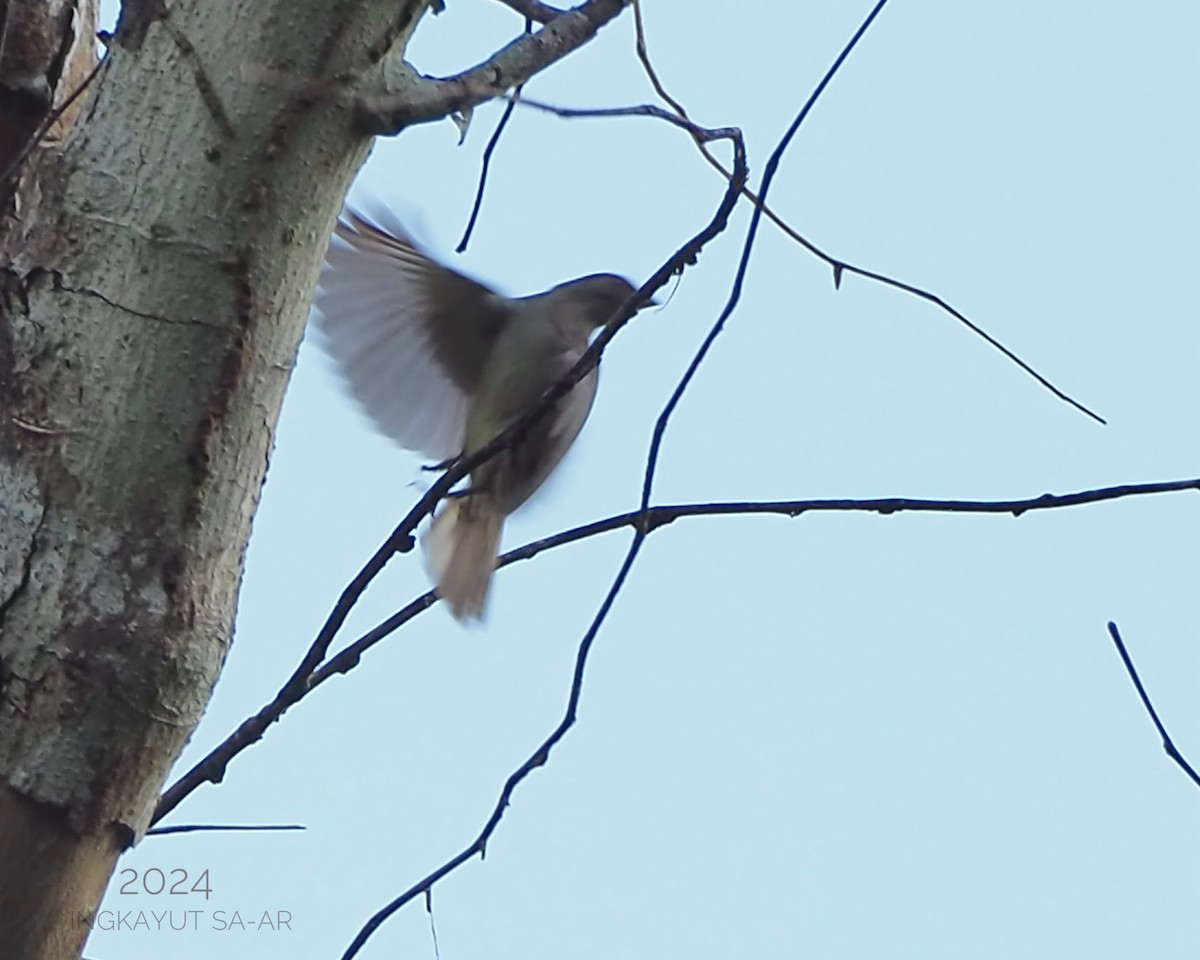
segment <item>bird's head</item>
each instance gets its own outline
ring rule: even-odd
[[[636,288],[626,279],[613,274],[594,274],[559,285],[551,293],[564,304],[569,303],[575,308],[572,312],[576,314],[586,327],[590,330],[603,326],[635,292]],[[638,310],[655,302],[650,300],[650,304],[642,304]]]

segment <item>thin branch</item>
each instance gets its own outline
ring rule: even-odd
[[[1195,785],[1200,786],[1200,776],[1182,755],[1176,747],[1161,721],[1140,679],[1115,623],[1110,621],[1107,625],[1108,631],[1115,644],[1127,671],[1145,708],[1160,736],[1165,753],[1185,772]]]
[[[925,289],[834,257],[805,237],[778,215],[747,187],[742,194],[786,235],[832,268],[835,287],[840,289],[843,274],[849,273],[902,291],[936,306],[987,343],[1053,395],[1102,425],[1108,422],[1097,413],[1065,392],[1018,355],[939,296]],[[662,100],[670,105],[681,118],[689,119],[684,106],[667,92],[650,60],[647,47],[639,0],[633,0],[636,52],[651,85]],[[731,173],[705,143],[697,141],[697,146],[705,160],[727,179]]]
[[[147,831],[147,836],[157,836],[201,832],[266,832],[289,831],[302,831],[306,829],[304,825],[290,824],[244,825],[232,824],[182,824],[154,828]]]
[[[695,262],[704,246],[725,229],[745,178],[745,153],[740,131],[733,127],[709,131],[706,136],[729,138],[734,142],[735,171],[739,171],[728,185],[720,205],[709,223],[670,257],[608,321],[572,369],[560,378],[525,415],[471,455],[458,458],[428,489],[343,591],[305,656],[270,704],[245,721],[224,741],[176,781],[161,796],[151,823],[157,823],[195,789],[207,782],[218,783],[223,779],[228,762],[245,748],[260,739],[268,727],[305,694],[311,685],[314,671],[325,658],[331,644],[358,599],[395,554],[413,549],[413,531],[455,484],[482,463],[521,442],[530,429],[571,387],[596,366],[604,349],[642,303],[649,302],[655,292],[673,276]]]
[[[574,724],[589,655],[595,639],[625,583],[647,535],[644,522],[639,522],[625,557],[601,605],[579,645],[567,708],[560,723],[508,779],[486,824],[474,842],[381,909],[368,920],[343,955],[343,960],[350,960],[384,921],[417,895],[429,891],[436,882],[476,855],[484,856],[488,840],[500,823],[518,785],[535,769],[546,763],[550,752]],[[639,516],[644,518],[664,432],[671,415],[715,338],[737,305],[762,211],[756,208],[746,237],[740,265],[727,303],[684,375],[658,420],[648,457]],[[888,0],[879,0],[810,96],[767,161],[760,194],[765,198],[784,152],[817,100]],[[742,176],[733,178],[710,229],[719,221],[724,222],[744,187],[745,163],[740,140],[735,140]]]
[[[426,890],[425,901],[425,905],[429,918],[430,928],[435,960],[440,960],[440,951],[437,934],[432,902],[432,890]]]
[[[661,505],[609,516],[518,547],[504,554],[497,562],[498,568],[533,558],[546,551],[628,527],[643,527],[648,534],[683,518],[773,515],[795,518],[807,513],[834,512],[866,512],[888,515],[903,513],[955,513],[1023,516],[1031,512],[1065,508],[1141,496],[1200,489],[1200,477],[1184,480],[1112,486],[1058,495],[1047,494],[1034,498],[986,501],[897,498],[717,502],[698,504]],[[363,654],[437,602],[437,594],[430,589],[315,668],[298,700],[334,676],[346,674],[357,666]],[[241,727],[212,752],[229,752],[226,761],[258,740],[239,737]],[[271,712],[275,719],[296,701],[282,702],[276,698],[259,713]]]
[[[588,656],[593,642],[625,582],[644,540],[643,535],[636,536],[602,604],[582,640],[577,654],[569,699],[565,713],[559,724],[529,757],[507,779],[491,815],[479,835],[468,847],[423,878],[372,916],[363,926],[343,955],[342,960],[351,960],[384,921],[406,904],[424,892],[428,896],[434,884],[478,854],[482,859],[486,854],[486,845],[499,824],[518,785],[533,771],[547,762],[551,750],[575,723]]]
[[[679,116],[653,104],[644,104],[607,108],[577,108],[565,107],[523,97],[519,102],[522,106],[549,113],[564,119],[591,118],[647,117],[661,120],[688,132],[693,138],[705,143],[715,140],[734,139],[730,132],[733,128],[711,128],[703,127],[684,117]]]
[[[497,566],[502,566],[532,558],[541,552],[617,529],[642,524],[650,533],[679,519],[698,517],[725,517],[755,515],[775,515],[795,518],[807,513],[876,513],[884,516],[905,513],[981,514],[1021,516],[1027,513],[1073,507],[1135,497],[1200,489],[1200,477],[1180,480],[1109,486],[1058,495],[1044,494],[1035,498],[996,500],[968,500],[901,498],[781,500],[775,501],[735,501],[662,505],[610,516],[515,548],[504,555]]]
[[[478,218],[481,208],[493,153],[510,119],[523,90],[524,84],[516,88],[506,104],[500,119],[490,139],[483,152],[479,181],[470,216],[462,237],[454,251],[462,254],[466,249]],[[533,20],[527,15],[525,29],[526,34],[531,33]]]
[[[646,74],[653,88],[660,98],[665,102],[682,118],[688,119],[687,112],[683,105],[669,94],[660,80],[650,60],[645,39],[644,25],[642,20],[640,0],[633,0],[633,6],[635,26],[635,46],[636,52]],[[702,147],[702,151],[712,164],[715,160]],[[744,195],[748,195],[748,191],[744,191]]]
[[[926,513],[1009,514],[1017,518],[1029,512],[1059,509],[1133,497],[1200,489],[1200,477],[1181,480],[1111,486],[1057,495],[1047,494],[1034,498],[985,501],[899,498],[754,501],[661,505],[609,516],[515,548],[498,559],[497,568],[536,557],[543,552],[627,527],[642,528],[649,534],[682,518],[776,515],[794,518],[810,512],[866,512],[888,515],[908,512]],[[253,716],[247,719],[164,794],[153,822],[157,822],[184,797],[205,782],[220,782],[229,761],[259,740],[268,728],[292,706],[326,681],[356,668],[363,654],[437,602],[437,594],[430,589],[328,659],[306,668],[307,656],[294,676],[303,674],[304,682],[285,686]]]
[[[356,99],[356,112],[364,133],[376,135],[393,135],[411,125],[439,120],[453,113],[463,113],[526,82],[535,74],[568,55],[592,39],[599,30],[623,11],[627,0],[589,0],[553,18],[535,33],[520,36],[482,63],[453,76],[444,78],[425,78],[399,92],[360,95]]]
[[[1101,503],[1114,500],[1190,490],[1200,491],[1200,477],[1183,480],[1112,486],[1059,495],[1046,494],[1035,498],[983,501],[898,498],[717,502],[694,504],[661,505],[609,516],[512,549],[498,559],[497,568],[534,558],[543,552],[628,527],[643,527],[648,535],[682,518],[772,515],[795,518],[808,513],[874,513],[886,516],[902,513],[979,514],[1022,516],[1027,513]],[[327,660],[312,674],[309,691],[336,675],[347,673],[357,665],[364,653],[438,601],[432,589],[417,598]]]
[[[519,86],[507,103],[497,126],[483,153],[479,180],[470,216],[462,237],[455,249],[456,253],[463,253],[466,249],[472,234],[480,212],[490,167],[491,157],[511,117],[523,88]]]

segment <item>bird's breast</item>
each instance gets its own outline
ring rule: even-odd
[[[472,475],[472,486],[490,493],[503,513],[512,513],[538,489],[561,460],[579,433],[591,409],[597,386],[597,371],[593,369],[533,425],[519,443],[501,452]],[[485,372],[483,382],[468,417],[467,430],[467,452],[478,449],[528,412],[552,385],[578,361],[583,350],[564,350],[560,347],[552,351],[532,351],[497,357]]]

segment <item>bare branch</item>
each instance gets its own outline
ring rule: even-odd
[[[1110,621],[1107,625],[1108,631],[1115,644],[1130,677],[1133,682],[1141,700],[1160,736],[1164,751],[1187,774],[1194,784],[1200,787],[1200,776],[1178,750],[1161,721],[1138,675],[1115,623]]]
[[[980,514],[1022,516],[1027,513],[1101,503],[1114,500],[1192,490],[1200,491],[1200,477],[1182,480],[1112,486],[1059,495],[1045,494],[1035,498],[983,501],[898,498],[720,502],[664,505],[613,515],[513,548],[498,559],[497,568],[534,558],[545,551],[628,527],[643,527],[648,535],[682,518],[769,515],[795,518],[807,513],[874,513],[886,516],[901,513]],[[321,665],[312,675],[309,690],[335,675],[349,673],[369,649],[434,604],[438,598],[432,590],[415,599]]]
[[[792,518],[811,512],[865,512],[889,515],[900,513],[955,513],[1023,516],[1027,513],[1073,507],[1141,496],[1200,489],[1200,477],[1188,479],[1104,487],[1058,495],[1046,494],[1033,498],[984,501],[904,498],[780,500],[661,505],[609,516],[518,547],[500,557],[496,566],[504,567],[566,545],[628,527],[653,532],[682,518],[774,515]],[[304,682],[284,686],[276,696],[237,728],[164,794],[154,818],[156,823],[203,782],[220,782],[230,760],[262,738],[264,732],[292,706],[326,681],[355,669],[364,653],[437,602],[437,594],[430,589],[334,655],[308,668],[307,656],[294,676],[303,672]]]
[[[458,253],[463,253],[466,249],[478,218],[481,208],[493,153],[510,119],[524,87],[518,87],[506,105],[499,121],[483,153],[479,180],[475,197],[470,215],[462,237],[454,250]]]
[[[552,19],[536,32],[518,37],[481,64],[448,78],[422,78],[416,86],[395,94],[363,95],[356,100],[357,113],[365,132],[376,135],[392,135],[409,126],[441,119],[452,113],[466,111],[528,81],[533,75],[561,59],[592,39],[597,32],[624,9],[627,0],[588,0],[583,4]]]
[[[247,825],[239,824],[182,824],[154,828],[147,831],[147,836],[158,836],[202,832],[270,832],[303,831],[307,827],[296,824],[267,824],[259,825],[251,824]]]
[[[644,26],[641,14],[641,7],[640,0],[633,0],[633,5],[635,25],[635,48],[639,59],[653,88],[660,98],[669,105],[682,118],[688,118],[687,112],[683,105],[669,94],[661,82],[650,60],[646,44]],[[711,164],[715,159],[702,149]]]
[[[479,181],[471,212],[461,240],[454,250],[458,253],[463,253],[466,249],[478,218],[481,208],[491,163],[491,158],[510,119],[524,87],[521,85],[516,88],[506,104],[501,117],[492,135],[483,152]],[[525,28],[527,34],[532,32],[532,19],[527,16]]]
[[[669,112],[660,107],[650,104],[645,104],[608,108],[577,108],[565,107],[523,97],[518,101],[520,105],[552,114],[559,117],[568,119],[587,118],[648,117],[662,120],[688,132],[696,140],[706,143],[715,140],[734,140],[734,128],[727,127],[711,128],[701,126],[688,119]]]
[[[900,290],[934,305],[952,317],[999,352],[1053,395],[1102,425],[1108,423],[1103,417],[1065,392],[1018,355],[939,296],[922,288],[833,257],[801,234],[761,201],[749,187],[743,189],[742,194],[786,235],[831,268],[835,287],[840,288],[842,275],[849,273]],[[639,0],[633,0],[637,54],[650,83],[658,95],[675,110],[680,118],[689,119],[684,106],[667,92],[651,62],[647,48]],[[728,179],[730,172],[704,142],[696,141],[699,150],[709,164]]]

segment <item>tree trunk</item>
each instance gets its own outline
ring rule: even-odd
[[[7,207],[0,225],[0,958],[60,960],[77,956],[118,854],[145,830],[161,783],[205,708],[228,648],[245,546],[326,236],[369,141],[355,130],[352,110],[304,84],[319,78],[360,73],[405,41],[426,0],[263,0],[250,4],[225,0],[125,0],[120,28],[66,141],[43,142],[0,195]],[[4,97],[18,96],[0,75],[0,152],[12,159],[50,102],[32,97],[29,115],[6,109]],[[81,77],[61,60],[42,70],[58,103]],[[10,0],[0,10],[12,29],[17,8],[59,9],[64,3]],[[74,17],[52,19],[58,51]],[[0,67],[9,64],[15,33],[9,28]]]

